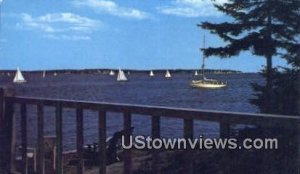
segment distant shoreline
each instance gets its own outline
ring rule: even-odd
[[[54,69],[52,70],[45,70],[48,73],[70,74],[91,74],[100,73],[105,74],[110,73],[108,72],[112,70],[114,71],[118,71],[118,69]],[[184,72],[187,73],[192,73],[196,71],[198,71],[198,73],[201,73],[201,70],[197,69],[152,69],[152,71],[159,73],[163,73],[167,70],[174,73]],[[236,74],[243,73],[242,71],[218,69],[207,69],[206,68],[205,73],[220,74]],[[127,72],[128,71],[134,73],[149,73],[150,70],[146,70],[128,69],[122,69],[122,70]],[[20,70],[23,72],[28,73],[43,73],[44,70]],[[0,74],[7,73],[15,73],[16,70],[0,70]]]

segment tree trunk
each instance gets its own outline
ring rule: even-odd
[[[271,113],[272,111],[272,89],[273,77],[272,60],[272,56],[270,55],[266,57],[267,68],[266,69],[266,94],[265,103],[266,111],[267,113]]]
[[[273,79],[272,58],[273,54],[272,41],[272,18],[271,14],[272,8],[270,5],[268,9],[267,26],[267,34],[266,32],[267,47],[266,45],[267,52],[265,56],[266,58],[266,66],[267,64],[266,71],[266,91],[265,106],[266,110],[264,110],[268,113],[271,113],[272,111],[272,87]]]

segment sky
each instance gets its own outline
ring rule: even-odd
[[[196,69],[201,68],[202,56],[199,50],[203,45],[203,36],[206,35],[206,46],[221,46],[226,44],[216,36],[196,26],[205,20],[216,23],[231,20],[216,10],[210,0],[120,0],[116,1],[104,0],[3,0],[1,7],[0,52],[0,69],[15,69],[19,67],[23,70],[73,69],[104,68],[147,69]],[[245,72],[258,72],[265,63],[265,58],[253,56],[250,52],[242,52],[239,56],[223,59],[216,57],[211,57],[206,60],[206,67],[210,69],[226,69],[239,70]],[[274,66],[285,66],[286,62],[279,58],[274,58]],[[217,0],[217,3],[223,3],[227,0]]]

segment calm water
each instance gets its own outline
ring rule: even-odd
[[[138,104],[193,108],[215,110],[246,112],[258,112],[258,108],[250,104],[248,100],[253,97],[253,93],[250,83],[260,83],[264,80],[257,74],[248,74],[208,75],[209,78],[223,79],[227,81],[228,87],[221,89],[214,90],[202,89],[196,89],[189,86],[190,81],[194,78],[190,73],[174,73],[172,79],[166,80],[161,73],[150,79],[149,74],[138,73],[129,75],[129,82],[121,83],[116,82],[115,76],[97,74],[93,75],[82,75],[60,74],[56,77],[48,75],[44,80],[41,75],[33,75],[25,74],[28,83],[14,86],[11,82],[13,77],[0,76],[0,85],[13,85],[16,89],[16,95],[66,99],[75,99],[91,101],[97,101]],[[66,149],[71,149],[75,147],[75,111],[71,109],[64,109],[64,144]],[[97,141],[97,112],[85,111],[85,142],[89,143]],[[182,136],[182,120],[177,120],[164,118],[162,121],[162,136]],[[217,136],[218,129],[218,125],[214,123],[202,122],[195,122],[195,128],[196,136],[200,135]],[[135,134],[143,134],[148,135],[150,132],[150,117],[142,117],[137,115],[133,117],[133,124],[135,128]],[[122,129],[122,115],[115,113],[108,113],[108,134],[110,135],[114,132]],[[45,134],[50,135],[54,135],[54,108],[45,108]],[[36,128],[36,108],[30,105],[29,112],[28,125],[33,125],[28,127],[29,140],[35,140]]]

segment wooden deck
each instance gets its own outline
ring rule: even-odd
[[[156,138],[160,137],[161,123],[160,124],[161,117],[167,117],[183,120],[184,128],[184,138],[193,138],[193,126],[195,120],[208,121],[218,123],[221,137],[229,137],[231,126],[238,124],[260,126],[266,128],[273,128],[279,125],[287,129],[296,129],[298,139],[300,141],[300,120],[299,116],[287,116],[264,114],[257,114],[230,112],[178,108],[123,104],[117,103],[111,103],[54,99],[25,97],[19,96],[15,96],[9,90],[0,88],[0,122],[1,128],[0,132],[1,140],[0,144],[3,156],[0,162],[0,173],[9,172],[14,169],[14,164],[15,153],[13,147],[15,143],[12,137],[14,133],[13,127],[15,112],[14,105],[20,105],[21,118],[22,150],[22,162],[21,173],[27,173],[28,162],[26,157],[27,151],[27,136],[26,131],[28,126],[26,122],[27,116],[27,105],[37,105],[37,133],[38,137],[37,150],[37,173],[44,174],[44,137],[43,133],[44,127],[44,106],[51,106],[56,108],[55,114],[56,122],[56,142],[55,173],[59,174],[63,173],[63,166],[62,161],[63,155],[63,139],[62,135],[63,129],[62,117],[64,108],[76,108],[77,157],[79,161],[77,168],[77,173],[80,174],[84,173],[83,149],[83,124],[84,110],[92,110],[98,112],[98,128],[99,136],[98,140],[100,152],[99,155],[99,169],[96,173],[103,174],[107,173],[106,160],[106,124],[106,112],[113,112],[122,113],[125,133],[125,143],[129,142],[132,114],[139,114],[153,117],[151,121],[152,127],[152,137]],[[128,174],[132,173],[133,165],[131,151],[125,150],[124,158],[123,173]],[[152,164],[153,173],[159,173],[158,163],[157,162],[160,154],[154,150],[152,154],[153,166]],[[182,165],[184,165],[186,173],[193,173],[193,164],[188,161]],[[300,159],[300,146],[298,141],[298,150],[294,151],[298,154],[298,159]],[[224,168],[223,173],[230,173],[230,166]],[[229,161],[226,158],[226,152],[224,152],[224,165]],[[191,151],[186,151],[187,156],[191,155]],[[300,160],[298,160],[298,171],[300,168]]]

